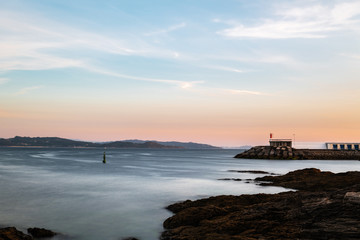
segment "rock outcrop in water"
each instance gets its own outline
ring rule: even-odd
[[[291,160],[289,159],[298,160],[351,160],[360,160],[360,151],[356,150],[339,150],[317,149],[297,149],[286,146],[279,147],[265,146],[258,146],[250,149],[242,153],[236,155],[235,158],[258,159],[272,159]]]
[[[232,196],[220,196],[194,201],[187,201],[171,205],[167,208],[175,214],[164,222],[165,230],[161,236],[161,240],[222,240],[289,239],[360,239],[360,172],[352,172],[335,174],[328,172],[322,172],[317,169],[305,169],[292,172],[282,176],[268,176],[255,179],[259,181],[266,181],[266,185],[282,186],[300,190],[296,192],[292,191],[275,194],[263,194]]]
[[[34,227],[36,228],[29,228],[27,229],[28,233],[30,233],[33,237],[38,238],[49,238],[53,237],[57,235],[58,234],[50,230],[42,228],[38,228]]]
[[[0,231],[0,240],[32,240],[33,238],[31,236],[27,235],[22,232],[18,230],[14,227],[7,227],[5,228],[1,228]]]
[[[54,232],[53,231],[42,228],[31,228],[27,229],[28,233],[30,233],[32,236],[25,234],[14,227],[7,227],[5,228],[1,228],[0,231],[0,240],[27,240],[40,239],[44,238],[45,239],[49,239],[58,234]]]

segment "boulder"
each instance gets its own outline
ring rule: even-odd
[[[36,228],[29,228],[27,229],[28,233],[30,233],[33,237],[38,238],[49,238],[53,237],[58,234],[50,230],[42,228],[38,228],[34,227]]]
[[[22,232],[18,230],[14,227],[7,227],[5,228],[1,228],[0,231],[0,240],[32,240],[33,238],[31,236],[27,235]]]

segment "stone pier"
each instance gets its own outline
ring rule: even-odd
[[[360,160],[360,151],[356,150],[339,150],[317,149],[297,149],[286,146],[275,147],[271,146],[256,146],[242,153],[236,155],[235,158],[258,159],[269,159],[292,160],[353,160]]]

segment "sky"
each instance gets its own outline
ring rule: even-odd
[[[360,1],[312,0],[250,0],[149,0],[0,0],[0,138],[8,138],[16,136],[45,137],[53,136],[92,141],[107,141],[131,139],[195,142],[207,143],[218,146],[234,146],[267,144],[270,132],[276,138],[294,138],[301,142],[324,142],[331,141],[360,142]]]

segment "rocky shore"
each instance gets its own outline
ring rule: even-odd
[[[236,155],[235,158],[258,159],[265,159],[298,160],[360,160],[360,151],[356,150],[339,150],[317,149],[297,149],[285,146],[280,147],[264,146],[256,146],[242,153]]]
[[[27,231],[30,235],[25,234],[14,227],[7,227],[5,228],[0,228],[0,240],[23,240],[44,239],[49,239],[57,235],[59,234],[50,230],[42,228],[28,228]]]
[[[287,239],[360,239],[360,172],[351,172],[335,174],[330,172],[322,172],[317,169],[305,169],[296,171],[280,176],[267,176],[255,179],[259,184],[284,187],[299,190],[285,192],[277,194],[263,194],[232,196],[220,196],[194,201],[189,200],[171,205],[167,208],[175,214],[164,222],[165,230],[161,236],[162,240],[224,240]]]
[[[21,231],[17,229],[14,227],[7,227],[3,228],[0,228],[0,240],[39,240],[43,239],[46,240],[50,240],[57,235],[62,235],[60,234],[47,229],[41,228],[28,228],[27,231],[30,234],[25,234]],[[125,238],[120,239],[122,240],[139,240],[139,239],[132,237],[127,237]]]

